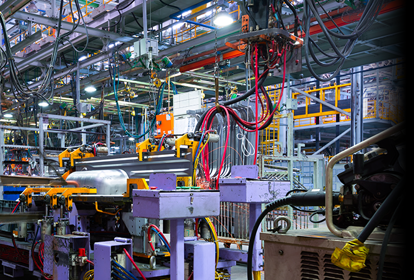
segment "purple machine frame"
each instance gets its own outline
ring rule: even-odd
[[[218,216],[220,212],[220,192],[213,190],[175,190],[171,191],[161,190],[133,190],[133,215],[136,217],[170,220],[170,244],[171,248],[170,265],[170,280],[180,280],[184,279],[184,260],[185,256],[184,237],[184,220],[188,218],[200,218],[212,216]],[[201,269],[196,273],[202,275],[196,280],[214,279],[214,264],[201,266],[201,262],[197,269]],[[193,253],[202,254],[202,252],[211,252],[211,248],[209,245],[191,244],[188,250],[193,250]],[[205,271],[202,273],[198,272]]]
[[[223,178],[219,180],[220,200],[224,202],[245,203],[249,203],[250,207],[249,218],[249,230],[251,236],[251,230],[254,226],[255,222],[262,212],[262,204],[272,201],[285,196],[290,189],[290,182],[286,181],[263,181],[257,180],[259,172],[258,166],[232,166],[231,175],[232,173],[232,178]],[[261,243],[259,236],[261,229],[261,225],[257,232],[255,242],[253,249],[253,256],[252,265],[253,271],[262,271],[263,263]],[[220,248],[220,256],[225,259],[247,262],[247,253],[246,251],[227,248]]]
[[[105,280],[112,280],[111,271],[111,254],[114,249],[121,249],[125,248],[131,256],[133,255],[132,250],[132,239],[124,238],[116,238],[112,241],[96,242],[94,244],[94,279]],[[132,264],[127,258],[124,266],[127,271],[132,271]]]

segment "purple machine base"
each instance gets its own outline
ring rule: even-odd
[[[224,178],[219,180],[220,201],[238,203],[249,203],[250,207],[249,218],[249,230],[251,236],[251,230],[254,226],[255,222],[262,212],[262,204],[272,201],[285,196],[290,189],[290,182],[286,181],[269,181],[249,180],[248,178],[254,179],[258,177],[258,166],[233,166],[231,173],[233,178]],[[263,263],[260,237],[261,227],[259,226],[256,236],[255,243],[253,249],[253,258],[252,263],[253,271],[262,271]],[[247,262],[247,251],[224,248],[220,248],[220,255],[222,258],[236,261]]]
[[[136,217],[161,219],[166,220],[170,220],[170,244],[171,248],[170,265],[170,280],[180,280],[184,279],[184,259],[185,255],[184,246],[184,220],[187,218],[200,218],[212,216],[218,216],[220,212],[220,194],[218,191],[192,190],[177,190],[173,191],[157,190],[133,190],[133,215]],[[200,252],[208,251],[209,245],[199,247],[193,250]],[[206,278],[197,278],[201,280],[210,279],[208,272]],[[204,271],[209,271],[207,267],[199,266]]]

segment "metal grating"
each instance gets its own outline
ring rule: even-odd
[[[325,254],[323,258],[323,270],[324,280],[343,280],[344,278],[344,273],[342,269],[332,264],[331,259],[331,255],[329,254]]]
[[[301,273],[301,279],[304,280],[319,280],[319,256],[317,252],[302,251],[300,256],[301,260],[301,265],[300,269]]]
[[[400,264],[396,263],[386,262],[384,264],[382,279],[385,280],[397,280],[402,279],[401,273],[402,268],[401,268]]]

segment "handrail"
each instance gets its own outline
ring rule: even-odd
[[[326,168],[325,187],[326,192],[325,203],[326,212],[325,214],[326,220],[326,224],[329,230],[335,235],[339,237],[354,237],[350,231],[338,229],[333,223],[333,183],[333,168],[335,164],[344,158],[349,156],[355,153],[392,135],[398,132],[403,129],[405,123],[399,123],[386,130],[363,141],[335,155],[328,163]]]

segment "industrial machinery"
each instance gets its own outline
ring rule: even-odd
[[[10,0],[0,10],[0,26],[3,32],[4,49],[0,55],[2,74],[1,96],[13,104],[7,110],[43,101],[49,106],[62,101],[73,102],[73,112],[61,105],[59,114],[82,114],[83,118],[71,118],[77,124],[74,130],[58,130],[61,146],[65,146],[64,133],[82,133],[106,124],[106,145],[98,142],[105,129],[87,132],[97,135],[87,142],[85,137],[59,155],[54,177],[43,177],[44,149],[44,134],[48,132],[48,117],[34,114],[39,117],[39,129],[26,128],[38,133],[39,141],[34,148],[39,148],[40,176],[13,176],[11,170],[22,172],[10,162],[9,175],[0,174],[1,185],[25,187],[18,200],[4,207],[9,213],[0,215],[0,223],[9,226],[0,232],[0,256],[4,276],[34,278],[51,280],[136,280],[140,279],[203,280],[231,280],[231,268],[238,262],[247,262],[247,280],[260,280],[264,270],[266,279],[404,279],[405,259],[402,241],[406,239],[402,209],[405,193],[405,132],[401,123],[334,156],[323,171],[325,160],[322,155],[306,156],[300,143],[294,157],[294,110],[298,110],[298,101],[289,96],[303,75],[302,59],[307,63],[306,71],[318,81],[327,82],[354,63],[344,64],[360,36],[373,25],[386,0],[356,1],[290,1],[284,0],[212,1],[156,3],[152,1],[118,1],[114,4],[87,0],[83,9],[95,19],[90,22],[83,15],[79,0],[51,2],[52,18],[18,12],[15,20],[49,26],[53,35],[27,45],[13,42],[28,55],[24,62],[12,48],[8,32],[14,29],[6,20],[25,4]],[[212,220],[223,213],[222,202],[240,204],[247,208],[245,221],[248,250],[219,247],[219,238]],[[327,229],[289,230],[290,218],[268,215],[282,207],[310,212],[312,223],[326,222]],[[315,184],[322,188],[295,188],[293,177],[293,161],[314,162]],[[278,136],[283,125],[286,137],[273,136],[273,155],[260,154],[259,139],[276,119],[287,118],[277,129]],[[235,25],[220,30],[214,22],[232,4],[242,15]],[[265,173],[266,163],[284,159],[289,162],[285,169],[289,180],[282,181]],[[350,154],[354,160],[338,177],[343,185],[338,193],[332,189],[333,165]],[[110,140],[132,141],[136,153],[110,154]],[[363,110],[363,80],[353,84],[352,103],[358,91],[361,104],[352,116],[361,115]],[[326,106],[334,110],[339,124],[341,114],[352,115],[340,108],[312,95],[321,109]],[[94,86],[88,93],[89,84],[101,84],[101,102],[92,112]],[[178,133],[173,115],[191,117],[191,123]],[[30,121],[29,110],[24,118],[20,112],[17,130]],[[339,5],[356,2],[364,9],[351,11]],[[343,32],[337,24],[343,26],[347,21],[354,22],[354,30]],[[94,115],[98,115],[94,125],[77,126]],[[271,94],[266,86],[278,83],[278,93]],[[176,86],[193,90],[179,97]],[[176,25],[195,25],[185,32],[180,32]],[[363,41],[377,48],[372,37],[366,36]],[[171,112],[170,93],[175,96],[175,111]],[[214,93],[213,102],[200,99]],[[87,6],[93,4],[100,8],[87,12]],[[366,153],[360,152],[376,144],[376,149]],[[328,5],[336,12],[329,14],[323,7]],[[147,2],[153,15],[147,20]],[[334,73],[320,76],[323,68]],[[72,65],[65,58],[70,52],[73,59]],[[317,44],[318,39],[327,43],[323,48]],[[320,66],[317,74],[313,69],[314,62]],[[168,25],[158,19],[168,16]],[[265,227],[270,219],[275,228]],[[239,58],[235,66],[230,64],[233,58]],[[326,216],[325,220],[313,220],[317,216]],[[394,53],[386,44],[386,53]],[[169,7],[176,10],[167,16]],[[393,11],[396,7],[392,5],[386,11]],[[319,16],[320,7],[326,15]],[[282,141],[288,146],[283,152]],[[141,28],[128,26],[132,22]],[[244,73],[232,72],[242,68]]]
[[[327,167],[326,191],[318,190],[296,193],[269,203],[256,222],[253,233],[257,230],[265,215],[274,209],[284,205],[303,206],[324,206],[323,209],[314,210],[314,214],[322,214],[326,216],[327,228],[288,231],[285,227],[281,233],[261,233],[260,237],[264,242],[265,275],[275,275],[275,279],[285,279],[289,277],[296,279],[404,279],[407,267],[405,243],[407,240],[403,208],[405,201],[404,195],[406,186],[405,177],[406,167],[404,159],[405,147],[405,134],[403,124],[399,124],[344,151],[333,158]],[[336,162],[350,154],[354,154],[354,162],[338,175],[343,185],[339,193],[332,192],[332,167]],[[377,148],[365,154],[357,152],[375,143]],[[252,263],[252,250],[249,246],[249,262]],[[248,267],[248,279],[251,279],[251,266]],[[254,236],[249,243],[255,240]]]
[[[101,156],[99,151],[107,152],[106,147],[84,146],[67,150],[61,153],[59,159],[63,174],[61,178],[14,176],[1,176],[2,183],[17,186],[27,186],[20,196],[18,204],[10,216],[13,220],[2,218],[2,222],[12,224],[17,222],[19,226],[12,231],[12,242],[4,238],[0,246],[13,254],[3,255],[3,266],[7,275],[21,275],[24,270],[33,271],[34,275],[48,279],[92,279],[94,275],[100,279],[109,279],[113,276],[128,274],[133,279],[137,277],[161,277],[176,273],[171,279],[181,279],[184,275],[184,260],[188,260],[190,269],[186,269],[186,274],[203,275],[208,271],[204,279],[224,274],[218,270],[228,267],[229,262],[221,263],[214,257],[217,243],[202,241],[194,237],[194,219],[200,219],[200,229],[208,226],[202,235],[208,240],[218,240],[209,218],[220,214],[219,192],[215,190],[205,190],[192,185],[194,173],[193,161],[197,159],[196,154],[207,142],[203,142],[201,133],[181,135],[167,135],[159,139],[151,138],[137,145],[137,155]],[[188,230],[188,226],[193,229],[186,237],[191,243],[185,245],[186,253],[184,257],[184,227]],[[211,256],[211,262],[196,263],[194,256]],[[211,131],[208,141],[218,142],[218,136]],[[166,238],[160,228],[170,228],[170,239]],[[153,197],[159,199],[153,204],[149,204]],[[16,261],[22,265],[10,265]]]

